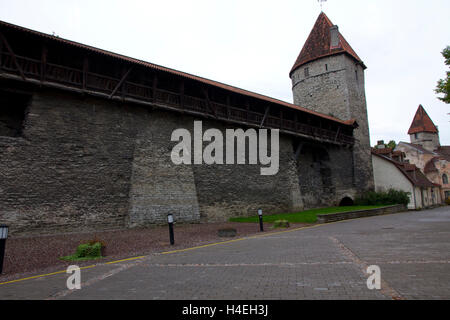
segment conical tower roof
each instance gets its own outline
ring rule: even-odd
[[[423,132],[438,133],[438,130],[431,119],[426,112],[422,105],[419,105],[418,109],[417,110],[412,123],[408,131],[408,135]]]
[[[338,32],[339,44],[335,47],[331,48],[331,37],[330,28],[334,26],[333,24],[323,11],[321,12],[312,30],[301,51],[290,72],[291,74],[299,67],[305,64],[324,57],[337,54],[345,53],[349,55],[358,62],[361,63],[364,69],[366,68],[363,62],[342,35]]]

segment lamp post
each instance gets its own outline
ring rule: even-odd
[[[263,216],[262,209],[258,209],[258,215],[259,219],[260,231],[262,232],[264,231],[263,224]]]
[[[174,245],[174,234],[173,227],[174,219],[172,214],[168,214],[167,219],[168,217],[169,230],[170,240],[170,244],[173,245]]]
[[[9,227],[5,225],[0,225],[0,274],[2,273],[3,269],[3,265],[5,249],[6,240],[8,236],[8,231]]]

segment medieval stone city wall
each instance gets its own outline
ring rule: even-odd
[[[134,105],[127,105],[101,99],[51,90],[38,90],[31,96],[21,137],[0,137],[0,170],[2,177],[0,184],[0,221],[11,226],[11,235],[63,232],[74,232],[145,226],[165,223],[169,212],[173,214],[178,222],[225,221],[230,217],[254,215],[260,207],[266,214],[297,211],[317,206],[336,205],[342,197],[354,195],[350,149],[311,142],[316,148],[320,147],[327,155],[322,159],[306,147],[296,160],[292,136],[280,134],[279,172],[272,176],[260,175],[260,165],[206,165],[174,165],[170,157],[175,142],[170,141],[173,130],[183,127],[193,133],[196,118],[157,109],[153,111]],[[203,119],[203,132],[209,128],[220,129],[225,138],[225,129],[234,127],[223,122]]]
[[[126,107],[110,102],[51,91],[43,91],[32,95],[27,110],[22,137],[0,137],[0,171],[2,175],[0,181],[0,221],[10,226],[11,234],[90,230],[123,227],[128,213],[130,180],[137,128],[136,123],[140,121],[138,114],[144,114],[144,110],[127,111]]]

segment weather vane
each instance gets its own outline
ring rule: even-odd
[[[322,6],[323,8],[323,2],[326,2],[328,0],[318,0],[319,4],[320,2],[321,11],[323,11],[322,8],[323,10]]]

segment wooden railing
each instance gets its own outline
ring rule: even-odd
[[[259,126],[264,119],[264,127],[279,129],[296,133],[315,139],[319,139],[341,144],[354,144],[354,137],[337,133],[333,131],[293,121],[272,116],[264,117],[264,113],[253,112],[245,108],[240,108],[211,101],[205,98],[200,98],[169,91],[123,80],[120,89],[115,91],[115,95],[127,98],[166,105],[180,110],[207,114],[216,118],[231,121],[237,121]],[[82,90],[99,92],[110,96],[122,80],[104,75],[50,63],[44,63],[38,60],[16,55],[12,55],[4,50],[0,55],[0,72],[20,76],[26,80],[33,79],[41,82],[56,83]]]

